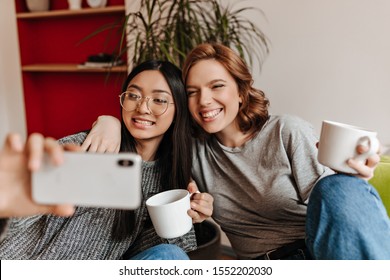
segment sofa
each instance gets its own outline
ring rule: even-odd
[[[377,190],[384,204],[388,214],[390,217],[390,156],[382,156],[379,164],[375,170],[374,177],[369,181]]]

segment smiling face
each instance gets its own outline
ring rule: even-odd
[[[237,124],[236,117],[238,113],[240,104],[242,101],[239,95],[238,86],[234,79],[221,63],[211,58],[206,60],[202,60],[193,65],[190,69],[187,76],[186,85],[188,96],[189,109],[194,120],[208,133],[216,134],[218,138],[225,138],[227,135],[241,132]]]
[[[122,108],[122,115],[123,121],[131,135],[134,137],[137,142],[142,145],[147,143],[151,143],[157,147],[161,141],[165,133],[169,128],[173,121],[175,114],[175,106],[172,104],[169,105],[167,110],[162,115],[156,116],[151,113],[148,108],[146,103],[148,99],[144,97],[155,98],[158,96],[162,96],[171,103],[173,103],[173,97],[168,84],[163,75],[158,70],[146,70],[136,75],[129,83],[127,90],[143,97],[136,109],[130,112],[126,111]]]

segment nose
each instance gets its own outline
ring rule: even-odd
[[[205,106],[211,103],[212,99],[212,93],[210,91],[206,90],[201,90],[200,94],[199,95],[199,104],[203,106]]]
[[[150,114],[150,111],[148,107],[148,103],[149,99],[148,97],[145,97],[140,100],[139,101],[137,105],[137,111],[142,114]]]

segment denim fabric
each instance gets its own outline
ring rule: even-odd
[[[390,221],[382,202],[377,192],[370,184],[363,180],[356,177],[342,174],[335,174],[321,179],[316,185],[313,190],[308,203],[306,226],[306,242],[309,252],[315,259],[390,259]]]
[[[179,247],[175,245],[171,244],[161,244],[150,248],[130,258],[130,260],[189,260],[189,258],[187,254]]]

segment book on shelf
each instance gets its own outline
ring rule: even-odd
[[[88,61],[78,65],[78,68],[111,68],[111,67],[123,65],[123,62],[90,62]]]

